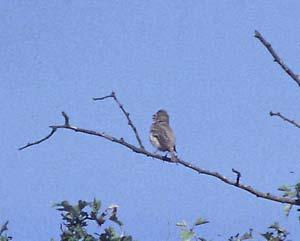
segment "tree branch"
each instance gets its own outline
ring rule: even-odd
[[[298,76],[287,66],[277,54],[269,42],[256,30],[255,29],[255,33],[254,37],[258,38],[260,41],[267,49],[273,57],[274,58],[274,62],[277,62],[286,73],[300,86],[300,80]]]
[[[271,111],[269,114],[271,115],[269,116],[276,116],[282,119],[282,120],[287,122],[298,128],[300,128],[300,124],[299,124],[293,120],[290,119],[284,116],[279,112],[275,112],[277,113]]]
[[[135,126],[129,116],[130,114],[125,110],[123,106],[117,98],[115,92],[110,93],[112,94],[103,97],[93,98],[94,101],[101,100],[103,100],[107,98],[113,98],[115,102],[116,102],[123,113],[127,119],[128,120],[128,124],[132,129],[135,135],[139,145],[142,149],[145,149],[140,138],[137,130]]]
[[[53,125],[49,127],[52,128],[52,132],[44,138],[38,141],[32,143],[20,148],[20,150],[24,149],[31,146],[36,145],[50,138],[54,134],[57,129],[66,129],[90,135],[101,137],[107,140],[112,142],[117,143],[135,152],[158,160],[165,161],[170,163],[174,163],[169,157],[150,152],[145,149],[141,147],[137,147],[127,142],[122,138],[117,138],[103,132],[99,132],[91,130],[80,128],[75,126],[69,125],[69,118],[65,112],[62,112],[65,119],[65,125]],[[257,190],[248,185],[242,184],[240,183],[240,179],[241,173],[233,169],[232,171],[237,174],[237,180],[231,180],[217,172],[213,172],[196,166],[190,163],[178,158],[178,162],[176,163],[186,167],[200,174],[211,176],[220,180],[225,183],[246,191],[258,197],[269,200],[277,202],[295,205],[300,206],[300,199],[293,199],[285,197],[276,196],[269,193],[265,193]]]

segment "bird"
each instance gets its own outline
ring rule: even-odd
[[[178,159],[175,153],[176,153],[175,136],[173,131],[169,124],[169,116],[166,110],[161,109],[155,113],[152,118],[153,122],[151,126],[150,131],[149,137],[151,144],[155,147],[160,151],[165,152],[169,152],[171,155],[171,161],[176,162],[178,162]]]

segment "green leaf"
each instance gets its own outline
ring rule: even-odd
[[[195,233],[193,231],[187,230],[183,230],[180,235],[182,241],[189,241],[194,237]]]
[[[281,191],[286,192],[290,192],[291,190],[291,188],[290,187],[286,185],[283,185],[279,187],[278,190]]]
[[[132,241],[133,240],[132,236],[125,236],[121,237],[120,241]]]
[[[247,232],[242,235],[240,239],[240,241],[251,239],[253,238],[252,233],[252,231],[254,230],[250,229],[249,233]]]
[[[293,191],[289,192],[286,192],[284,196],[288,196],[287,197],[293,198],[297,197],[297,192]]]
[[[74,212],[74,207],[73,209],[72,205],[70,205],[68,201],[63,201],[60,203],[56,203],[52,206],[54,207],[58,207],[57,210],[60,211],[70,212]]]
[[[187,223],[183,220],[184,221],[178,222],[177,221],[176,226],[179,227],[187,227]]]
[[[283,233],[285,233],[286,232],[284,228],[280,227],[278,223],[276,221],[275,223],[269,226],[269,228],[274,229],[278,232]]]
[[[209,223],[210,222],[206,220],[201,218],[199,218],[195,221],[194,226],[204,225],[203,224]]]
[[[89,203],[85,201],[79,200],[78,203],[78,208],[81,210],[85,208],[85,207],[89,205]]]
[[[93,202],[91,204],[92,210],[94,213],[98,213],[99,210],[101,206],[101,202],[97,200],[94,198]]]
[[[269,240],[273,237],[273,233],[271,232],[268,232],[260,234],[267,240]]]
[[[288,204],[284,206],[284,212],[286,216],[289,216],[289,214],[293,206],[294,205]]]
[[[119,220],[118,220],[117,216],[112,216],[108,218],[110,219],[109,220],[113,221],[114,222],[120,226],[123,226],[123,223]]]

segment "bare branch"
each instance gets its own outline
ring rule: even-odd
[[[97,101],[98,100],[103,100],[107,98],[113,98],[115,102],[116,102],[123,113],[127,119],[128,120],[128,124],[132,129],[135,135],[139,145],[142,149],[145,149],[140,138],[137,130],[135,126],[129,116],[131,115],[125,110],[123,106],[117,98],[115,92],[110,93],[112,94],[106,96],[97,98],[93,98],[93,100]]]
[[[107,98],[113,98],[113,93],[115,92],[112,92],[112,94],[102,97],[93,98],[94,101],[101,100],[103,100]]]
[[[241,173],[233,168],[232,169],[232,173],[233,171],[236,175],[237,174],[236,182],[236,186],[239,186],[240,179],[241,175]]]
[[[185,161],[178,158],[176,164],[179,164],[195,171],[200,174],[202,174],[214,177],[229,185],[231,185],[248,192],[256,196],[264,199],[271,200],[277,202],[289,204],[296,205],[300,206],[300,199],[293,199],[285,197],[277,196],[267,193],[262,192],[255,189],[250,186],[242,184],[239,181],[240,173],[233,169],[233,170],[238,176],[237,180],[231,180],[217,172],[213,172],[196,166],[191,163]],[[103,132],[98,132],[69,125],[53,125],[49,127],[54,130],[61,129],[67,129],[86,134],[101,137],[107,140],[112,142],[117,143],[135,152],[136,153],[144,155],[159,160],[165,161],[171,163],[175,163],[169,157],[150,152],[143,148],[135,146],[127,142],[122,138],[117,138],[107,134]],[[43,139],[44,140],[50,138],[49,134],[48,136]],[[36,141],[34,144],[38,144]]]
[[[271,111],[269,114],[271,115],[269,116],[276,116],[289,123],[298,128],[300,128],[300,124],[299,124],[293,120],[290,119],[284,116],[279,112],[275,112],[277,113]]]
[[[19,148],[19,150],[22,150],[31,146],[39,144],[42,142],[46,141],[48,139],[56,132],[56,128],[52,128],[52,132],[51,130],[50,134],[43,138],[37,141],[30,143],[29,143],[24,146]]]
[[[37,141],[30,143],[29,143],[24,146],[19,148],[19,150],[22,150],[31,146],[39,144],[42,142],[46,141],[47,140],[56,132],[57,128],[53,127],[55,126],[50,126],[51,130],[52,129],[50,133],[45,137]],[[64,118],[65,122],[64,126],[68,126],[70,125],[69,122],[69,118],[67,114],[63,111],[61,113]]]
[[[254,36],[260,40],[260,41],[267,49],[273,57],[274,58],[274,62],[277,62],[286,73],[300,86],[300,80],[298,76],[287,66],[277,54],[269,42],[256,30],[255,29],[255,34]]]

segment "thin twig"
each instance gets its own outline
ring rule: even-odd
[[[45,141],[51,137],[56,131],[57,130],[56,128],[52,128],[51,132],[50,133],[50,134],[43,138],[37,141],[30,143],[29,143],[24,146],[19,148],[19,150],[22,150],[31,146],[39,144]]]
[[[299,124],[293,120],[290,119],[284,116],[279,112],[272,112],[272,110],[269,114],[271,115],[269,116],[276,116],[289,123],[298,128],[300,128],[300,124]]]
[[[196,166],[191,163],[185,161],[178,158],[177,164],[179,164],[193,170],[200,174],[202,174],[214,177],[229,185],[231,185],[248,192],[256,196],[264,199],[271,200],[277,202],[295,205],[300,206],[300,200],[293,199],[285,197],[277,196],[267,193],[262,192],[255,189],[250,186],[239,183],[239,180],[230,180],[224,176],[217,172],[213,172]],[[75,126],[65,125],[53,125],[49,127],[54,130],[61,129],[67,129],[82,133],[101,137],[109,141],[117,143],[135,152],[136,153],[144,155],[159,160],[165,161],[171,163],[175,163],[169,157],[150,152],[140,147],[137,147],[127,142],[122,138],[117,138],[107,134],[103,132],[98,132],[91,130],[80,128]],[[49,139],[49,135],[42,139],[39,143],[48,139]],[[32,144],[19,149],[23,149],[32,145]],[[38,142],[33,143],[38,145]]]
[[[116,102],[123,113],[127,119],[128,120],[128,124],[132,129],[135,135],[139,145],[142,149],[145,149],[142,143],[141,138],[140,138],[137,130],[135,126],[129,116],[131,115],[125,110],[123,106],[120,102],[116,96],[115,92],[110,93],[112,94],[103,97],[93,98],[94,101],[101,100],[103,100],[107,98],[113,98],[115,102]]]
[[[22,150],[31,146],[39,144],[47,140],[48,139],[56,132],[57,128],[54,126],[50,126],[51,130],[52,129],[50,133],[45,137],[37,141],[30,143],[29,143],[24,146],[19,148],[19,150]],[[68,127],[69,125],[70,127],[69,121],[69,117],[63,110],[61,113],[64,118],[64,126]]]
[[[232,169],[232,173],[233,171],[236,175],[237,173],[236,181],[236,185],[239,186],[240,179],[241,175],[241,173],[233,168]]]
[[[254,36],[260,40],[260,41],[267,49],[273,57],[274,58],[274,62],[277,62],[286,73],[300,86],[300,80],[297,74],[294,73],[282,60],[277,54],[269,42],[256,30],[255,29],[255,34]]]
[[[63,111],[62,110],[62,114],[65,120],[65,125],[67,126],[71,125],[69,123],[69,118],[67,114]]]
[[[112,94],[102,97],[93,98],[94,101],[103,100],[107,98],[113,98],[113,93],[115,92],[112,92]]]

